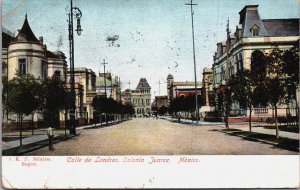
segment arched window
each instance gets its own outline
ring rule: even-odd
[[[262,80],[266,73],[266,65],[265,56],[263,52],[259,50],[256,50],[252,52],[251,57],[251,72],[258,77],[258,80]]]
[[[54,76],[57,77],[61,77],[61,71],[57,70],[54,72]]]

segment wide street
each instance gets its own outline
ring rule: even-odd
[[[102,128],[86,129],[79,131],[79,135],[69,140],[60,142],[54,145],[54,151],[49,151],[47,147],[41,149],[27,154],[28,155],[179,155],[229,155],[253,155],[292,154],[297,154],[297,152],[290,151],[275,147],[275,146],[258,142],[245,140],[241,137],[231,136],[221,132],[220,129],[224,129],[224,125],[208,126],[196,126],[184,124],[180,124],[160,119],[146,118],[138,118],[115,125]]]

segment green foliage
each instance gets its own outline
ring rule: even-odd
[[[256,82],[256,84],[265,80],[267,74],[266,71],[267,65],[267,61],[265,56],[264,53],[258,50],[257,50],[253,52],[251,58],[251,75],[252,79]]]
[[[284,51],[283,56],[283,60],[285,63],[283,66],[283,71],[287,76],[285,79],[287,94],[286,98],[286,102],[288,102],[296,97],[296,89],[298,84],[299,86],[299,48],[296,46],[294,46],[294,47],[288,50]]]
[[[100,114],[104,113],[109,114],[128,114],[132,115],[135,112],[132,105],[130,104],[123,105],[112,98],[108,98],[100,96],[95,96],[97,97],[94,97],[92,104],[97,113]]]
[[[67,108],[71,107],[72,98],[71,94],[66,91],[63,81],[59,78],[61,77],[54,76],[51,78],[46,78],[43,82],[45,97],[45,104],[44,106],[46,110],[46,119],[51,127],[54,127],[59,124],[59,112]]]
[[[220,101],[220,107],[222,112],[224,113],[225,125],[226,128],[229,128],[229,124],[228,120],[231,108],[232,102],[232,86],[231,88],[230,83],[227,84],[229,85],[221,85],[219,89],[218,94]]]
[[[29,74],[25,74],[27,75],[18,75],[11,80],[7,82],[5,86],[6,86],[7,97],[5,99],[5,104],[8,110],[13,113],[17,114],[20,117],[26,116],[33,112],[35,110],[41,107],[43,96],[42,87],[40,83],[33,76]]]
[[[135,114],[135,111],[132,104],[127,104],[123,105],[123,114],[128,114],[132,115]]]
[[[166,114],[168,112],[168,108],[164,106],[163,106],[159,108],[158,111],[159,114],[162,115]]]
[[[265,89],[268,95],[268,102],[273,106],[274,106],[283,100],[286,93],[286,82],[285,84],[286,75],[283,71],[283,70],[285,63],[283,56],[283,51],[277,48],[276,48],[269,52],[266,56],[267,63],[267,67],[266,69],[268,74],[264,82],[265,86]]]
[[[190,113],[195,111],[195,95],[191,94],[193,95],[183,96],[181,96],[174,99],[170,102],[170,107],[169,109],[170,113],[176,113],[181,111],[190,112]],[[200,95],[198,95],[198,105],[199,107],[202,106],[204,101]]]
[[[230,79],[229,83],[232,89],[233,94],[232,98],[239,103],[240,107],[245,108],[251,108],[253,104],[254,99],[253,86],[253,81],[249,70],[245,70],[240,72],[239,72],[234,76]]]

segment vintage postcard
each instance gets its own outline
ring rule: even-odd
[[[2,44],[1,71],[2,89],[1,123],[2,127],[2,188],[11,189],[151,188],[299,188],[299,104],[300,98],[299,75],[299,0],[275,0],[271,1],[251,0],[89,0],[1,0]]]

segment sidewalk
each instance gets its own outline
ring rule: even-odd
[[[224,122],[210,122],[202,121],[198,121],[198,126],[216,126],[220,125],[223,126],[225,125]],[[196,123],[196,121],[193,121],[189,119],[180,119],[180,123],[183,124],[188,124],[195,125]],[[173,118],[164,116],[161,116],[157,119],[163,119],[173,122],[177,122],[178,124],[178,120],[177,118]],[[229,125],[232,124],[240,125],[241,124],[248,124],[248,122],[239,122],[231,123],[230,121]],[[257,124],[259,122],[252,122],[253,124]]]
[[[276,130],[274,129],[266,129],[262,127],[252,127],[252,132],[260,133],[265,134],[274,135],[275,137],[276,133]],[[297,140],[299,140],[299,133],[289,132],[283,131],[279,131],[279,136],[281,137]],[[249,127],[244,127],[240,128],[236,128],[244,131],[249,131]]]
[[[2,141],[1,140],[2,154],[6,152],[16,152],[19,154],[30,151],[38,149],[43,147],[48,146],[48,136],[45,134],[36,134],[36,135],[25,137],[22,140],[22,145],[20,148],[20,139],[6,142]],[[84,129],[94,128],[96,127],[105,126],[106,124],[104,121],[101,125],[100,123],[96,124],[88,125],[84,126],[76,127],[77,133],[78,135]],[[54,143],[61,141],[61,140],[65,140],[65,135],[63,134],[54,134]],[[117,124],[121,121],[110,121],[109,120],[108,125]],[[67,139],[74,137],[74,135],[67,134]],[[19,149],[23,149],[21,151],[17,150]],[[10,156],[10,153],[6,153],[9,154]],[[45,129],[40,129],[43,130]]]
[[[252,127],[252,132],[261,133],[261,134],[276,135],[276,131],[272,129],[266,129],[262,127]],[[229,125],[233,125],[229,127],[231,128],[234,129],[239,129],[245,131],[249,131],[249,127],[248,122],[240,122],[238,123],[229,123]],[[288,132],[284,131],[279,131],[279,136],[282,137],[297,140],[299,140],[299,133]],[[218,125],[224,126],[224,122],[208,122],[198,121],[198,126],[220,126]],[[193,121],[185,119],[181,119],[181,124],[188,124],[195,125],[195,121]],[[178,119],[174,118],[166,117],[160,117],[160,119],[164,119],[173,122],[178,122]],[[252,124],[256,124],[259,122],[252,122]],[[238,125],[243,125],[241,126],[236,126]]]

